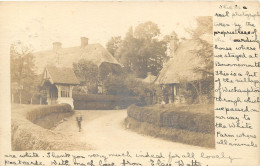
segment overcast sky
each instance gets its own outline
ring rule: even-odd
[[[184,37],[188,38],[190,36],[185,32],[185,28],[192,28],[196,27],[195,16],[207,16],[211,15],[211,11],[209,11],[211,3],[204,3],[204,4],[188,2],[179,3],[163,2],[123,2],[79,2],[75,3],[69,2],[62,3],[54,2],[33,2],[28,3],[5,3],[0,5],[0,10],[3,11],[0,19],[4,20],[4,29],[10,32],[8,42],[20,41],[24,43],[31,44],[33,47],[34,51],[44,50],[52,48],[52,43],[58,41],[62,43],[62,47],[80,46],[80,37],[84,36],[89,38],[89,43],[99,43],[105,46],[106,42],[113,36],[124,36],[130,26],[134,27],[140,23],[151,21],[157,24],[161,30],[162,36],[169,34],[174,30],[179,36],[179,38]]]

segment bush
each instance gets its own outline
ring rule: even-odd
[[[106,110],[118,108],[125,108],[132,104],[138,103],[138,101],[135,97],[121,96],[106,95],[92,94],[73,94],[74,104],[74,108],[78,110],[90,110],[88,109],[96,110]]]
[[[171,110],[166,106],[166,108],[159,107],[153,106],[155,107],[140,107],[132,105],[128,108],[127,112],[128,116],[137,120],[141,122],[145,122],[156,125],[162,127],[166,127],[185,130],[196,132],[209,133],[213,134],[215,129],[214,122],[214,110],[213,105],[203,106],[200,105],[201,110],[200,111],[196,111],[196,110],[198,106],[196,106],[194,110],[191,106],[173,106]],[[211,112],[210,114],[208,110],[202,110],[205,109],[212,109],[212,114]]]
[[[152,97],[154,90],[154,85],[147,83],[142,82],[141,79],[137,78],[133,75],[126,75],[120,74],[122,75],[109,75],[104,81],[104,83],[106,94],[111,95],[125,96],[129,96],[138,98],[139,102],[138,105],[148,105],[152,103]]]
[[[214,148],[215,146],[215,138],[214,134],[210,134],[197,132],[193,132],[191,131],[178,129],[166,127],[162,127],[152,124],[145,122],[141,122],[133,118],[129,117],[125,118],[125,123],[126,127],[130,128],[135,131],[139,133],[161,138],[173,141],[180,142],[187,144],[193,145],[206,147],[210,148]]]
[[[26,115],[26,119],[32,122],[34,122],[38,119],[42,118],[52,113],[60,113],[71,112],[72,110],[71,106],[68,104],[58,104],[56,105],[49,105],[39,106],[35,108],[36,107],[30,108],[28,108]]]

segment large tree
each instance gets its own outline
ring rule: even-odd
[[[193,39],[197,41],[197,42],[201,44],[201,48],[198,50],[194,50],[194,52],[197,56],[203,60],[204,66],[202,69],[199,65],[195,70],[197,72],[199,72],[203,74],[203,78],[206,79],[209,77],[213,77],[214,73],[213,52],[213,40],[212,36],[213,30],[213,22],[212,17],[197,17],[197,28],[195,29],[190,31],[191,34]]]
[[[39,82],[39,77],[36,76],[35,71],[34,56],[33,56],[31,47],[25,45],[20,43],[15,43],[11,45],[10,52],[11,75],[12,94],[13,100],[13,101],[18,102],[17,100],[19,99],[19,103],[30,103],[35,94],[39,92],[38,90]]]
[[[196,49],[192,51],[196,56],[202,60],[201,65],[194,68],[194,72],[195,72],[202,75],[202,80],[204,81],[198,81],[193,84],[196,90],[198,97],[199,102],[203,102],[202,97],[205,96],[211,101],[213,101],[214,93],[214,65],[213,60],[214,62],[213,53],[213,39],[212,35],[213,31],[213,22],[212,17],[197,17],[196,22],[197,20],[197,28],[190,30],[189,31],[191,35],[193,40],[194,40],[201,46],[200,49]]]
[[[150,22],[140,23],[134,30],[131,26],[124,39],[121,43],[115,56],[119,58],[117,59],[123,64],[127,71],[135,73],[137,77],[145,77],[149,71],[156,76],[161,69],[162,69],[163,61],[166,56],[166,52],[167,46],[164,40],[159,40],[160,30],[156,23]]]

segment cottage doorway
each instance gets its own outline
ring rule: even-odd
[[[56,86],[55,85],[51,85],[49,88],[48,103],[49,104],[57,104],[58,94],[58,90]]]

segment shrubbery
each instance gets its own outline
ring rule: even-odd
[[[147,105],[152,104],[152,97],[155,87],[155,85],[145,83],[139,80],[133,75],[112,75],[108,77],[107,78],[104,82],[105,87],[107,95],[113,95],[128,96],[137,98],[139,101],[137,105]]]
[[[140,107],[132,105],[128,108],[127,112],[129,117],[133,118],[141,122],[145,122],[156,125],[162,127],[168,127],[178,129],[186,130],[196,132],[209,133],[213,134],[215,129],[214,122],[213,105],[204,106],[200,106],[201,110],[200,111],[196,111],[196,107],[193,111],[193,108],[188,106],[182,106],[178,107],[173,105],[172,109],[160,107]],[[204,109],[211,109],[213,113],[211,113],[207,110],[202,110]]]
[[[107,95],[91,94],[73,94],[74,104],[74,108],[79,110],[90,109],[96,110],[100,109],[103,110],[114,109],[119,108],[119,109],[128,107],[129,105],[133,104],[138,103],[138,99],[134,98],[136,97],[122,96]]]
[[[29,107],[26,113],[26,119],[32,122],[33,122],[38,119],[48,115],[52,113],[63,113],[72,111],[72,109],[70,105],[68,104],[59,104],[55,105],[49,105],[39,106],[35,108],[36,107],[30,108]]]
[[[131,129],[140,133],[149,135],[187,144],[212,148],[216,147],[215,146],[215,138],[214,111],[213,104],[209,105],[209,104],[192,105],[188,106],[186,105],[174,105],[168,104],[166,105],[158,105],[142,107],[131,105],[127,110],[128,117],[125,119],[125,123],[126,127]]]

